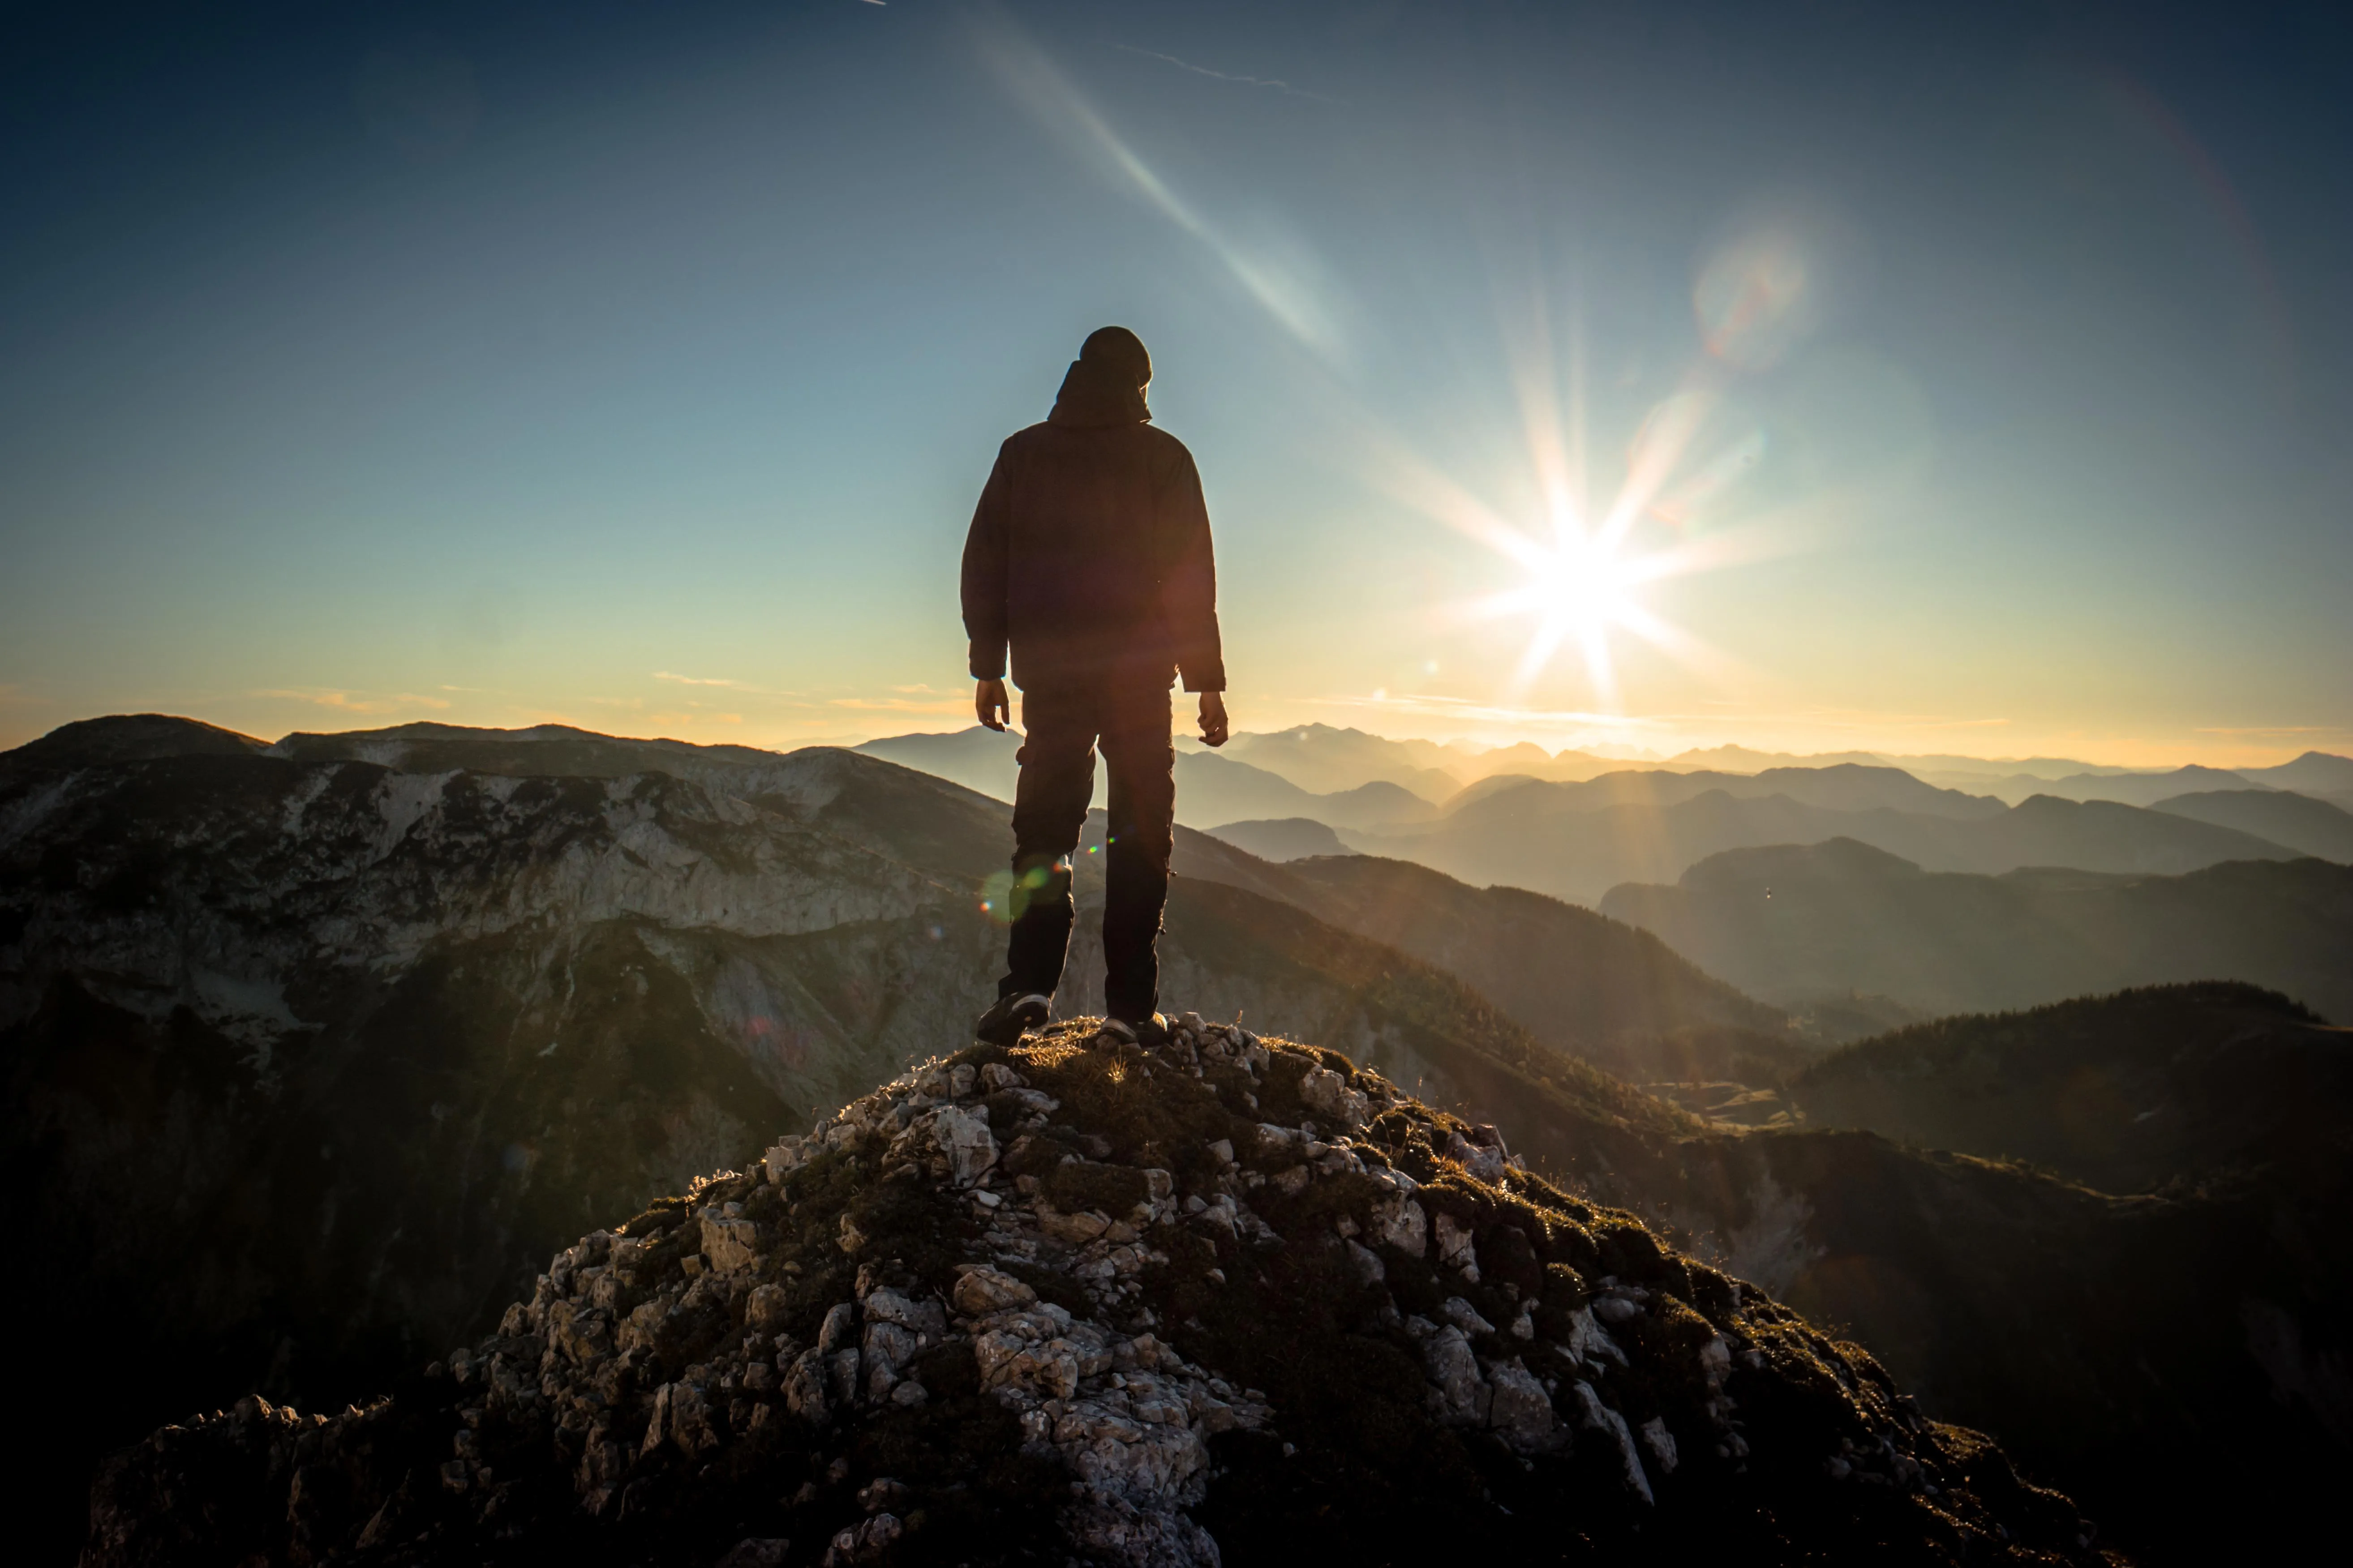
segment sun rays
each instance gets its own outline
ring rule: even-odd
[[[1503,487],[1534,498],[1535,506],[1495,507],[1468,483],[1393,441],[1384,441],[1377,471],[1389,495],[1486,548],[1514,569],[1510,585],[1435,607],[1439,626],[1525,623],[1527,635],[1493,700],[1516,707],[1567,658],[1577,660],[1594,709],[1622,714],[1621,654],[1630,637],[1718,688],[1745,685],[1754,674],[1653,603],[1655,588],[1670,580],[1757,562],[1805,547],[1809,505],[1768,504],[1755,479],[1767,458],[1768,435],[1730,395],[1742,374],[1770,364],[1805,327],[1806,279],[1788,246],[1735,245],[1704,274],[1694,301],[1704,353],[1673,389],[1650,405],[1607,476],[1599,476],[1587,384],[1587,349],[1573,309],[1567,343],[1556,348],[1546,310],[1533,305],[1504,334],[1525,469]],[[1596,477],[1615,480],[1605,493]]]

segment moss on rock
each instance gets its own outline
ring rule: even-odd
[[[1216,1026],[1180,1028],[1165,1048],[1140,1049],[1075,1020],[1010,1047],[969,1047],[860,1099],[747,1173],[723,1173],[563,1252],[493,1336],[424,1370],[370,1409],[322,1418],[263,1405],[165,1429],[109,1464],[86,1561],[98,1568],[172,1561],[595,1562],[710,1564],[746,1542],[762,1563],[1286,1564],[1308,1555],[1389,1563],[1477,1553],[1509,1562],[1722,1552],[1743,1562],[2094,1562],[2101,1555],[2067,1500],[2024,1483],[1986,1438],[1921,1419],[1879,1364],[1744,1284],[1675,1252],[1639,1222],[1526,1173],[1487,1130],[1422,1105],[1335,1053]]]

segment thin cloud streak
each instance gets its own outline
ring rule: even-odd
[[[370,697],[342,689],[269,689],[250,692],[250,696],[299,701],[338,711],[362,715],[379,715],[418,707],[438,710],[447,710],[453,705],[447,700],[410,693]]]
[[[1233,241],[1174,191],[1107,121],[1051,60],[1000,10],[975,19],[972,31],[981,58],[1018,102],[1041,125],[1205,247],[1254,300],[1300,342],[1329,357],[1340,349],[1339,331],[1307,279]]]
[[[1335,101],[1324,95],[1306,90],[1281,79],[1264,79],[1228,73],[1199,66],[1172,55],[1121,43],[1113,43],[1111,48],[1165,62],[1189,72],[1232,84],[1268,89],[1318,102],[1329,103]]]

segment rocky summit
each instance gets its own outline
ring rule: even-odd
[[[1084,1018],[927,1063],[776,1144],[747,1172],[724,1172],[563,1250],[491,1335],[420,1369],[367,1405],[307,1415],[256,1398],[164,1428],[106,1464],[95,1489],[85,1564],[455,1563],[1212,1564],[1295,1562],[1309,1552],[1379,1563],[1467,1551],[1504,1563],[1710,1552],[1741,1562],[2114,1563],[2067,1499],[2025,1483],[1989,1439],[1923,1417],[1877,1363],[1746,1284],[1672,1249],[1630,1215],[1590,1204],[1527,1172],[1495,1132],[1421,1103],[1341,1055],[1187,1016],[1149,1049],[1121,1026]]]

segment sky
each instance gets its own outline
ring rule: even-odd
[[[828,0],[824,4],[61,7],[0,27],[0,746],[108,711],[179,711],[261,736],[433,720],[790,746],[969,723],[955,581],[963,533],[999,440],[1041,416],[1085,332],[1123,322],[1153,349],[1155,418],[1195,452],[1211,507],[1236,728],[1342,723],[1388,734],[1672,752],[1694,744],[2252,765],[2353,743],[2353,37],[2343,8],[2082,4],[979,5]]]

